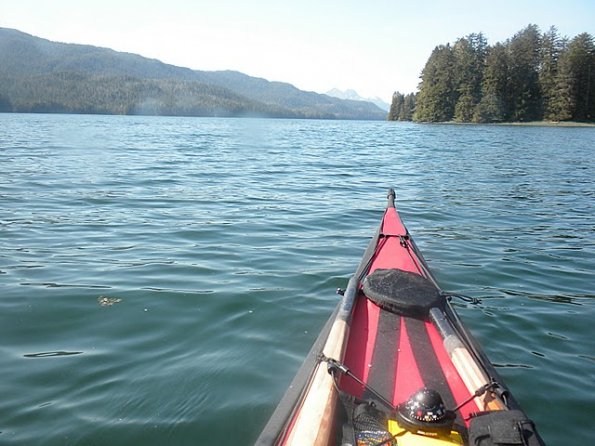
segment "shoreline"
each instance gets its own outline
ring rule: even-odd
[[[586,122],[570,121],[530,121],[526,122],[519,122],[497,123],[493,123],[493,125],[506,126],[532,126],[555,127],[595,127],[595,123]]]
[[[435,122],[398,121],[392,121],[395,122],[411,122],[419,124],[428,124],[451,125],[474,126],[482,125],[487,126],[516,126],[539,127],[595,127],[595,122],[564,121],[546,121],[508,122],[486,123],[462,122],[453,121]]]

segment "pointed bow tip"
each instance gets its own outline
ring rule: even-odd
[[[392,208],[390,207],[394,208],[395,206],[395,202],[396,194],[393,188],[390,188],[388,191],[387,197],[388,199],[388,203],[387,207]]]

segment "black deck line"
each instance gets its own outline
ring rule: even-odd
[[[405,322],[410,342],[420,375],[425,386],[439,392],[446,407],[451,409],[457,406],[455,400],[429,337],[426,326],[424,321],[411,318],[406,318]],[[456,423],[463,425],[465,424],[458,413]]]
[[[401,320],[400,316],[381,309],[378,324],[378,329],[374,349],[372,356],[372,365],[368,379],[368,384],[388,400],[392,401],[394,390],[394,381],[397,367],[398,355],[398,346]],[[375,398],[367,389],[364,393],[364,399]]]

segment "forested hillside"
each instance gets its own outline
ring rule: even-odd
[[[347,101],[311,92],[302,91],[287,83],[273,82],[232,71],[208,72],[173,66],[137,55],[86,45],[57,43],[29,35],[16,30],[0,28],[0,112],[40,112],[206,116],[255,116],[334,119],[385,119],[387,114],[372,103],[357,101]]]
[[[49,75],[28,76],[23,78],[7,77],[0,75],[0,91],[8,91],[10,96],[0,94],[0,111],[10,112],[61,113],[104,114],[183,116],[238,116],[261,115],[280,117],[287,117],[296,115],[288,110],[248,99],[221,87],[190,81],[163,79],[142,79],[126,76],[93,76],[72,72],[65,72]]]
[[[583,33],[571,39],[561,37],[554,26],[542,34],[536,25],[530,25],[506,41],[490,46],[482,33],[474,34],[458,39],[455,43],[437,46],[430,56],[422,72],[419,92],[405,104],[406,97],[399,93],[395,93],[389,119],[398,120],[413,120],[421,122],[517,122],[543,120],[554,121],[586,121],[591,122],[595,120],[595,44],[591,34]]]

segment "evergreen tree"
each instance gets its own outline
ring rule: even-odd
[[[416,93],[410,93],[404,97],[403,107],[402,112],[399,116],[399,120],[406,121],[412,121],[416,105]]]
[[[475,112],[474,117],[474,122],[501,122],[509,119],[510,113],[510,108],[508,87],[509,71],[509,57],[507,49],[504,45],[498,43],[489,49],[487,54],[482,83],[482,98]]]
[[[539,84],[539,60],[541,36],[539,29],[536,25],[530,25],[515,35],[508,43],[509,57],[509,72],[510,76],[509,91],[509,99],[512,106],[511,117],[513,121],[529,121],[541,118],[541,98]]]
[[[413,117],[414,121],[427,122],[440,122],[449,121],[453,119],[456,98],[455,81],[455,64],[453,52],[451,46],[449,44],[437,46],[434,50],[431,55],[422,72],[420,90],[417,99],[416,110]]]
[[[388,120],[391,121],[395,121],[399,120],[399,117],[402,111],[404,100],[404,95],[399,92],[394,92],[392,99],[391,106],[389,111]]]
[[[595,48],[593,37],[587,33],[582,33],[571,40],[567,47],[560,56],[559,69],[556,85],[556,109],[560,120],[570,119],[575,120],[595,120]]]
[[[540,55],[539,83],[541,92],[543,112],[543,117],[548,120],[555,119],[554,101],[556,86],[556,79],[558,68],[558,58],[563,46],[563,41],[559,36],[556,27],[552,26],[547,32],[543,34],[541,42]]]
[[[475,109],[481,98],[481,89],[484,66],[487,48],[487,42],[482,33],[470,35],[457,41],[453,47],[453,52],[455,60],[455,74],[456,90],[457,96],[454,114],[454,120],[461,122],[468,122],[472,121]]]

